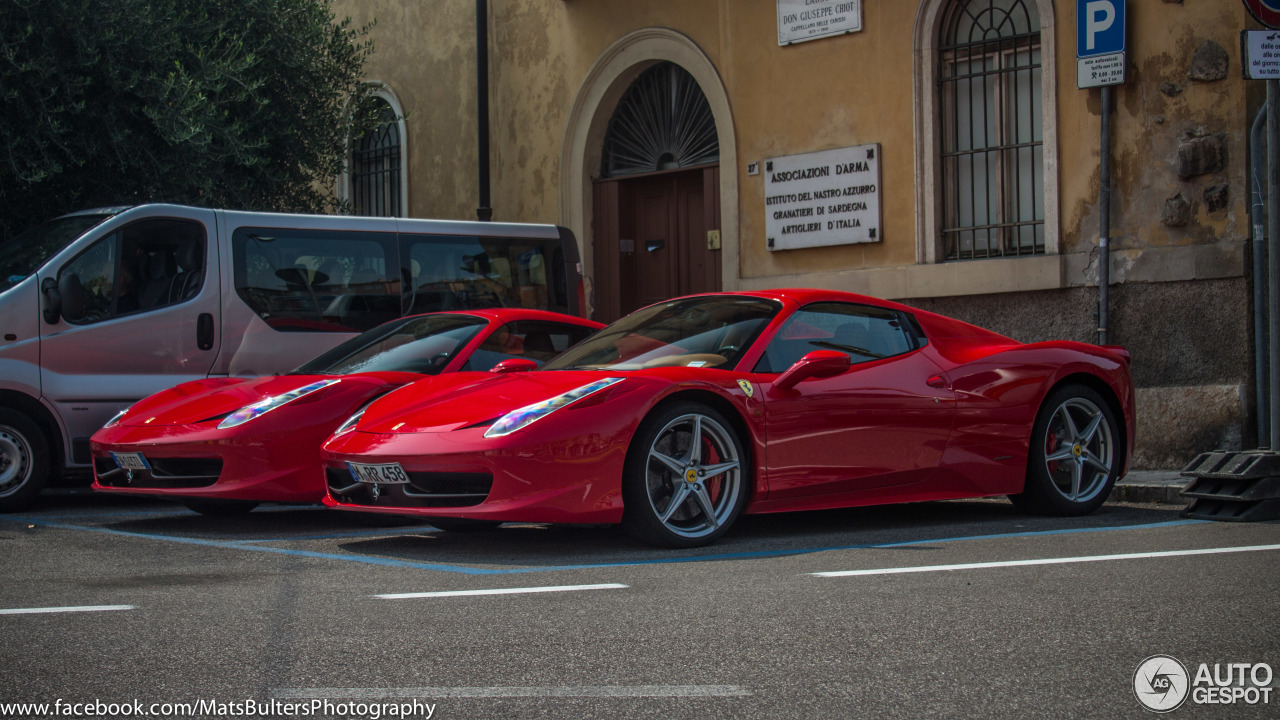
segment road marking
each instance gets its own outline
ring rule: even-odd
[[[34,608],[0,609],[0,615],[38,614],[84,612],[123,611],[137,609],[133,605],[103,605],[101,606],[75,606]]]
[[[841,571],[818,572],[809,574],[821,577],[841,577],[914,573],[993,568],[1076,563],[1202,555],[1280,550],[1280,544],[1268,545],[1216,548],[1107,555],[990,562],[946,565],[887,568]]]
[[[627,585],[615,583],[604,584],[513,588],[449,591],[385,594],[378,594],[373,596],[382,599],[406,599],[474,596],[542,593],[613,589],[627,589]]]
[[[60,522],[49,522],[37,515],[0,515],[0,523],[11,522],[34,524],[39,527],[81,531],[230,550],[270,553],[298,557],[349,562],[379,566],[417,569],[473,575],[499,575],[642,566],[649,565],[795,556],[822,552],[924,546],[953,542],[1049,536],[1071,534],[1171,528],[1186,525],[1207,524],[1213,521],[1184,519],[1143,524],[1059,529],[934,538],[895,542],[707,554],[683,555],[597,563],[504,568],[480,567],[393,559],[369,555],[347,554],[275,547],[256,543],[289,542],[292,538],[215,540],[164,534],[126,531],[106,527]],[[421,528],[405,528],[402,533],[388,532],[387,537],[410,537],[421,533]]]
[[[542,697],[647,698],[668,697],[742,697],[752,695],[750,689],[736,685],[648,685],[644,686],[543,686],[521,687],[431,687],[409,688],[287,688],[271,690],[271,697],[275,699],[358,699],[363,700],[413,698],[497,698]]]

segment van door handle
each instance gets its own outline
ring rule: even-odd
[[[214,347],[215,327],[213,315],[209,313],[201,313],[197,319],[197,345],[200,350],[210,350]]]

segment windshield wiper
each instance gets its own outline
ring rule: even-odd
[[[855,346],[839,344],[827,341],[811,341],[810,344],[813,345],[845,352],[850,352],[866,356],[872,358],[883,358],[888,356]]]

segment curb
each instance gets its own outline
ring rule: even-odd
[[[1133,471],[1116,483],[1108,502],[1141,503],[1153,503],[1185,506],[1189,502],[1179,494],[1189,485],[1191,479],[1181,475],[1180,471]]]

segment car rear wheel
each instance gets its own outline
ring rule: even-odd
[[[749,477],[748,464],[741,440],[728,421],[714,409],[692,402],[680,402],[659,409],[642,423],[632,443],[624,472],[623,484],[625,529],[642,541],[665,547],[694,547],[710,543],[725,533],[741,512],[746,496],[743,478]]]
[[[37,424],[24,414],[9,408],[0,408],[0,512],[13,512],[23,510],[32,504],[46,484],[50,470],[51,459],[47,440]]]
[[[1123,455],[1118,425],[1108,403],[1093,389],[1082,386],[1066,386],[1053,392],[1041,407],[1032,434],[1028,471],[1024,493],[1010,497],[1019,508],[1043,514],[1082,515],[1096,510],[1108,497],[1120,471]]]
[[[211,516],[232,516],[245,514],[251,511],[259,505],[258,501],[218,499],[205,499],[189,498],[182,501],[185,506],[199,514]]]

